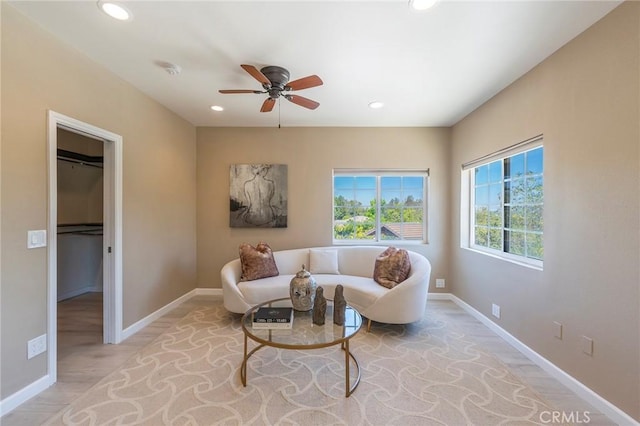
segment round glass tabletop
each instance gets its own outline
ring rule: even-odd
[[[287,297],[266,302],[255,306],[244,314],[242,321],[242,326],[244,333],[253,340],[271,346],[290,349],[310,349],[331,346],[348,340],[358,332],[362,325],[362,317],[356,309],[347,305],[345,315],[345,324],[340,326],[333,323],[333,301],[328,299],[324,326],[313,324],[313,315],[312,311],[303,312],[294,310],[294,317],[290,328],[265,329],[253,327],[253,316],[261,307],[292,307],[291,300]]]

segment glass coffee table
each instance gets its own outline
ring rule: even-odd
[[[240,371],[242,383],[246,388],[247,382],[247,364],[250,357],[257,351],[266,346],[283,349],[304,350],[328,347],[339,344],[345,355],[345,396],[349,397],[360,383],[360,368],[356,359],[349,349],[349,341],[362,327],[362,317],[356,309],[347,304],[344,327],[333,324],[333,301],[327,298],[327,309],[324,325],[317,325],[312,323],[312,311],[304,312],[294,310],[294,318],[291,329],[256,329],[252,327],[254,313],[261,307],[292,306],[289,298],[282,298],[269,301],[255,306],[245,313],[241,320],[244,337],[244,355]],[[350,384],[350,366],[352,360],[357,373],[354,383]],[[258,342],[258,346],[248,352],[248,339]]]

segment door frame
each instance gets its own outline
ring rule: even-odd
[[[56,112],[48,110],[48,232],[47,244],[48,261],[47,304],[48,308],[47,323],[48,370],[52,384],[57,381],[57,196],[58,192],[57,181],[57,130],[60,128],[104,142],[104,157],[103,180],[104,184],[103,207],[103,335],[105,344],[110,343],[116,344],[122,341],[122,197],[122,164],[123,140],[122,136]]]

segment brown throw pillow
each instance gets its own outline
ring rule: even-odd
[[[246,243],[241,244],[239,248],[239,252],[242,268],[241,281],[248,281],[280,275],[279,274],[272,251],[268,244],[261,242],[255,247]]]
[[[374,270],[374,280],[381,285],[390,289],[399,284],[407,278],[410,272],[411,266],[408,252],[404,249],[398,249],[394,247],[389,247],[376,258]]]

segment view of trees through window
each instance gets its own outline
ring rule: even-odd
[[[474,190],[473,245],[483,247],[533,259],[542,260],[544,251],[543,244],[543,146],[477,167],[473,170]]]
[[[424,240],[426,174],[413,175],[334,175],[334,240],[368,240],[372,241],[389,240]]]

